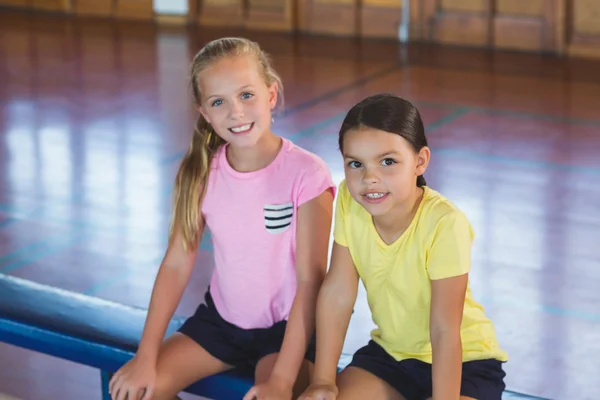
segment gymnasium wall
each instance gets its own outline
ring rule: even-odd
[[[155,20],[168,23],[193,24],[204,26],[227,26],[261,30],[290,31],[335,35],[398,39],[400,25],[403,20],[410,22],[405,37],[411,41],[427,41],[447,44],[551,53],[600,58],[600,0],[0,0],[0,7],[13,7],[90,16]]]

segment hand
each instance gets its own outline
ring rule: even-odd
[[[150,357],[146,357],[136,354],[133,358],[118,370],[112,378],[109,384],[109,391],[112,400],[138,400],[142,394],[141,400],[151,400],[156,379],[156,360]]]
[[[321,383],[315,383],[309,386],[305,391],[297,400],[336,400],[338,394],[338,390],[337,386],[333,383],[327,382]]]
[[[271,377],[268,381],[254,386],[250,389],[244,397],[243,400],[292,400],[292,385],[289,385],[284,382],[273,377]]]

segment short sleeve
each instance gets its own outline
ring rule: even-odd
[[[334,222],[334,241],[343,246],[348,247],[346,235],[345,225],[346,219],[345,209],[347,205],[346,202],[348,191],[345,181],[343,181],[340,185],[336,202]]]
[[[303,204],[317,197],[330,188],[334,196],[336,192],[336,186],[333,181],[329,168],[325,165],[318,164],[315,168],[311,168],[302,178],[300,182],[297,194],[297,206],[299,207]]]
[[[427,256],[427,268],[430,279],[434,280],[447,278],[462,275],[470,271],[471,263],[471,250],[474,234],[472,227],[465,215],[459,211],[454,211],[440,218],[438,226]]]

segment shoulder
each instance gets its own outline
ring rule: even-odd
[[[337,189],[330,170],[326,162],[319,156],[311,152],[296,145],[287,139],[284,139],[283,152],[284,150],[282,165],[279,176],[291,185],[291,189],[298,197],[298,205],[314,198],[329,189],[335,197]]]
[[[467,216],[459,207],[446,197],[437,191],[425,186],[425,194],[423,207],[421,221],[429,233],[432,241],[440,235],[449,234],[454,234],[469,241],[473,240],[474,236],[474,230]]]

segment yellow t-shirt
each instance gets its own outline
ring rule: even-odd
[[[447,199],[431,188],[424,187],[425,192],[414,219],[406,230],[394,243],[387,245],[380,237],[367,211],[350,196],[345,180],[339,186],[335,218],[334,239],[338,244],[348,247],[359,276],[364,283],[373,320],[377,327],[371,333],[372,339],[398,361],[409,358],[413,358],[432,363],[432,353],[429,326],[431,295],[431,280],[457,276],[470,271],[471,246],[474,235],[472,228],[465,215]],[[487,318],[481,305],[474,300],[469,286],[466,295],[461,332],[463,351],[463,361],[493,358],[503,361],[507,360],[507,354],[499,347],[492,322]]]

